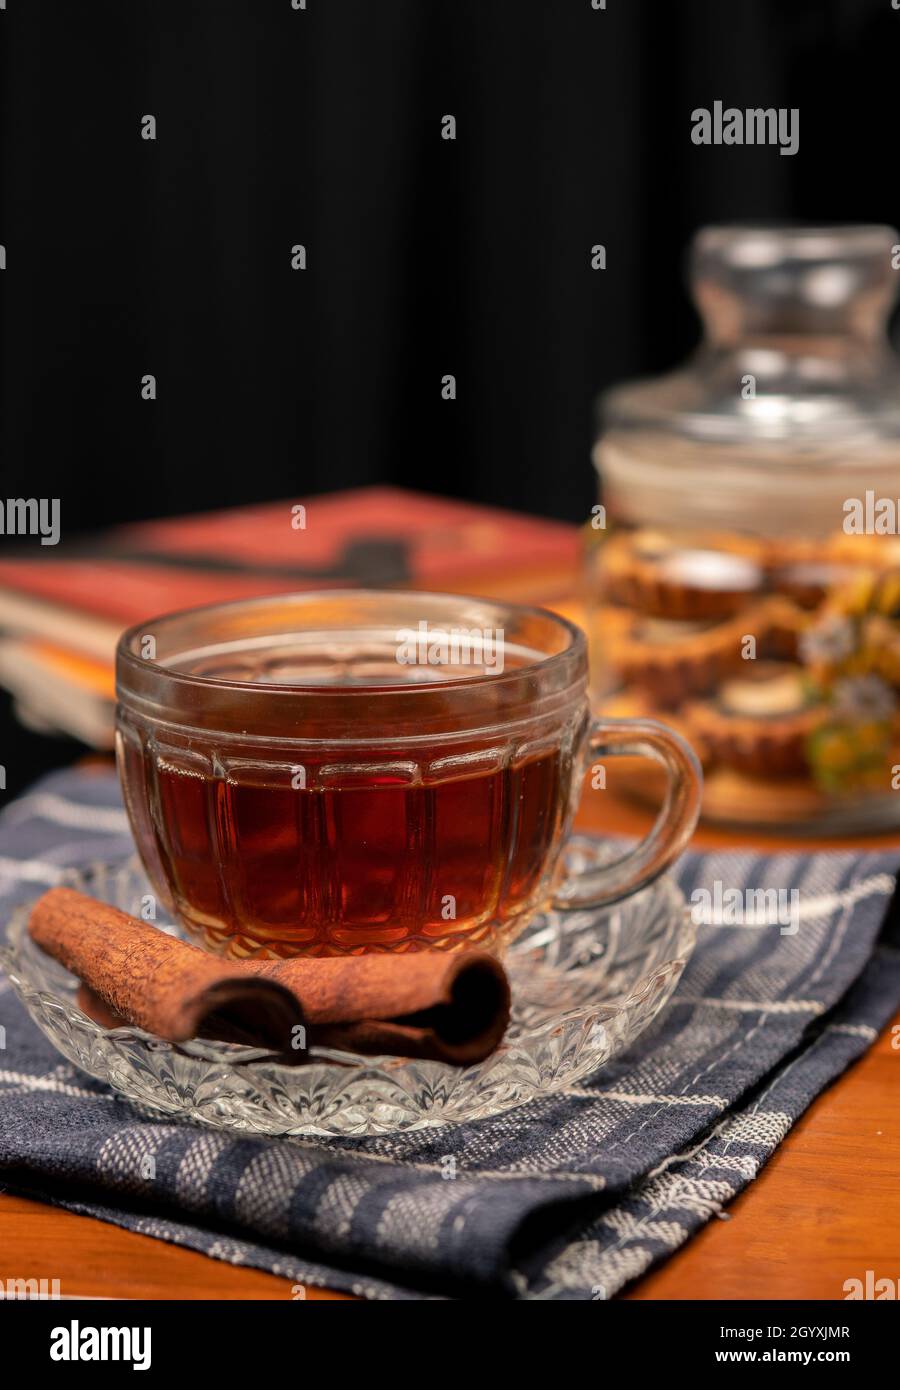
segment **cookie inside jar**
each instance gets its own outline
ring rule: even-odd
[[[852,546],[843,532],[814,543],[803,537],[766,540],[728,533],[663,532],[655,528],[618,528],[600,540],[596,554],[593,620],[598,702],[608,714],[655,717],[676,726],[692,743],[704,764],[707,816],[717,820],[781,824],[787,815],[804,827],[838,804],[877,793],[900,760],[900,566],[896,547]],[[652,770],[634,768],[627,790],[652,797],[659,783]]]

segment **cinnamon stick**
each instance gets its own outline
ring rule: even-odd
[[[78,1003],[106,1027],[128,1022],[173,1043],[199,1036],[266,1047],[297,1063],[307,1060],[309,1046],[325,1046],[370,1054],[388,1053],[465,1064],[485,1058],[501,1040],[509,1019],[509,986],[501,964],[484,952],[384,954],[328,958],[300,957],[283,960],[225,961],[73,889],[55,888],[40,897],[32,909],[28,929],[37,943],[83,981]]]

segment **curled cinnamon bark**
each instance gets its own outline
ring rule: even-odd
[[[325,1046],[370,1054],[386,1053],[466,1064],[483,1059],[499,1044],[509,1020],[509,985],[501,964],[483,952],[440,952],[278,960],[223,961],[146,923],[72,889],[56,888],[43,895],[32,908],[28,929],[37,943],[83,981],[78,1003],[106,1027],[129,1023],[175,1043],[199,1036],[266,1047],[297,1063],[307,1060],[309,1046]]]

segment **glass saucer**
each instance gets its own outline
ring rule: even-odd
[[[313,1048],[309,1064],[289,1067],[261,1049],[201,1041],[172,1045],[131,1026],[106,1031],[76,1007],[76,978],[38,948],[27,933],[28,905],[16,910],[10,920],[0,962],[30,1015],[64,1057],[135,1103],[222,1129],[262,1135],[359,1137],[466,1122],[496,1114],[581,1082],[630,1045],[669,1000],[695,944],[696,929],[674,880],[664,877],[635,896],[604,910],[540,913],[503,956],[512,983],[513,1013],[503,1044],[483,1063],[461,1068],[438,1062],[389,1057],[374,1058]],[[151,890],[137,860],[117,865],[98,864],[69,874],[66,884],[137,915],[142,897]],[[609,861],[612,851],[592,839],[575,838],[566,852],[576,870]],[[161,923],[161,927],[181,937],[180,926]]]

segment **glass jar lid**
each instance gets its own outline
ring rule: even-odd
[[[694,238],[690,256],[690,283],[705,329],[702,343],[684,367],[660,377],[617,386],[602,400],[603,425],[610,430],[662,432],[689,440],[747,446],[789,440],[796,451],[832,455],[836,446],[853,441],[875,450],[900,442],[900,362],[888,344],[887,320],[897,295],[900,266],[900,233],[888,225],[818,226],[739,225],[705,228]]]

